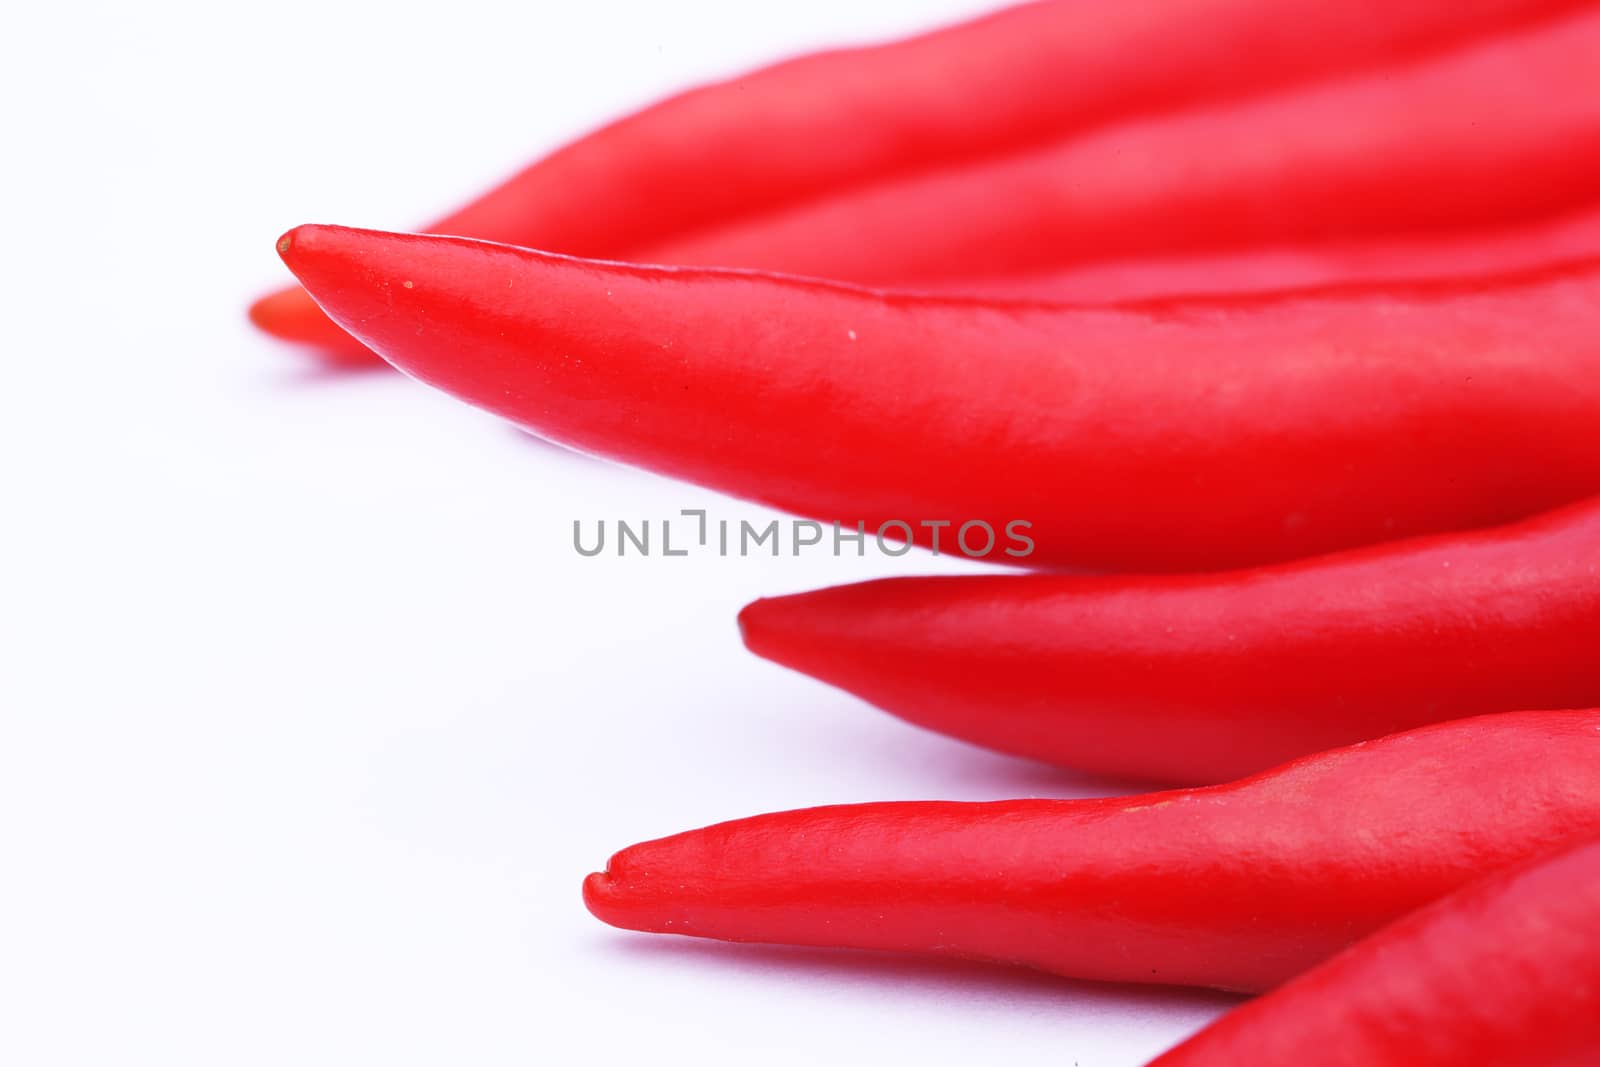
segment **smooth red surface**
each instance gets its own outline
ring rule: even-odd
[[[606,264],[457,239],[306,226],[279,242],[284,260],[336,321],[406,372],[557,441],[801,514],[877,529],[884,521],[1029,522],[1038,549],[1021,563],[1173,571],[1248,565],[1422,533],[1505,522],[1600,490],[1600,261],[1491,283],[1341,290],[1285,296],[1177,301],[1110,310],[895,296],[826,283],[741,272]]]
[[[1547,220],[1409,236],[1380,236],[1221,252],[1125,258],[1033,273],[967,277],[926,283],[924,289],[976,296],[1096,304],[1117,303],[1183,296],[1264,293],[1355,284],[1483,278],[1600,256],[1600,211],[1589,209]]]
[[[1600,706],[1600,498],[1514,526],[1407,541],[1248,571],[1189,576],[1090,577],[1046,574],[893,578],[756,601],[739,615],[746,645],[763,656],[841,687],[913,723],[1000,750],[1119,777],[1182,782],[1220,782],[1315,751],[1437,721],[1512,709]]]
[[[1238,1008],[1180,1047],[1155,1060],[1151,1067],[1475,1067],[1492,1064],[1522,1067],[1591,1067],[1600,1061],[1600,842],[1593,842],[1532,866],[1487,879],[1399,922],[1269,996]]]
[[[1026,151],[871,184],[641,250],[629,257],[648,262],[737,265],[902,288],[925,282],[1040,270],[1117,257],[1430,230],[1534,218],[1595,203],[1600,157],[1600,11],[1444,55],[1267,97],[1115,126]]]
[[[972,22],[895,43],[810,55],[670,98],[566,146],[425,230],[598,257],[638,259],[646,246],[894,174],[914,173],[958,160],[1010,152],[1126,116],[1164,111],[1310,79],[1338,70],[1399,61],[1573,8],[1577,0],[1414,0],[1401,4],[1367,0],[1330,4],[1322,0],[1162,0],[1108,5],[1061,0],[1015,7]],[[260,327],[289,340],[327,345],[347,357],[360,352],[302,296],[286,291],[258,302],[251,315]]]
[[[1600,711],[1510,714],[1450,723],[1310,757],[1246,781],[1200,789],[1094,800],[1019,800],[990,803],[904,802],[813,808],[724,823],[624,849],[584,882],[584,901],[597,917],[620,928],[730,940],[932,953],[1023,964],[1078,978],[1262,991],[1300,973],[1403,914],[1493,872],[1600,833]]]

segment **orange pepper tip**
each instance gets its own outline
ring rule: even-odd
[[[301,309],[296,306],[307,298],[303,290],[295,286],[268,293],[254,301],[248,309],[249,320],[256,326],[266,332],[288,339],[294,339],[288,327]]]
[[[248,310],[248,318],[258,328],[277,339],[318,349],[319,356],[328,362],[353,365],[376,364],[381,362],[359,342],[330,320],[302,287],[293,286],[264,295],[251,304]]]

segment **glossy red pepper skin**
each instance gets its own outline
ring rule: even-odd
[[[1332,4],[1319,0],[1159,0],[1108,6],[1060,0],[1017,7],[968,23],[891,44],[810,55],[673,97],[562,148],[426,230],[597,257],[637,259],[645,247],[865,182],[1012,151],[1123,117],[1224,99],[1345,69],[1397,61],[1531,22],[1576,6],[1576,0],[1413,0],[1402,5],[1369,0]],[[258,301],[251,316],[264,329],[286,339],[325,346],[336,359],[369,359],[298,290],[285,290]]]
[[[1252,570],[1188,576],[995,575],[894,578],[757,601],[739,616],[746,645],[762,656],[839,686],[911,722],[999,750],[1122,778],[1185,782],[1223,782],[1300,755],[1437,721],[1512,709],[1600,706],[1600,497],[1508,527],[1422,538]]]
[[[902,289],[953,278],[1042,270],[1107,258],[1488,224],[1537,217],[1594,203],[1600,162],[1600,13],[1589,13],[1409,66],[1376,71],[1287,93],[1121,125],[1008,156],[884,181],[636,251],[632,258],[645,262],[737,265]]]
[[[972,296],[1092,304],[1113,304],[1184,296],[1290,292],[1298,289],[1487,278],[1600,256],[1600,210],[1586,210],[1550,220],[1409,236],[1380,236],[1210,253],[1168,254],[1111,260],[1034,273],[965,277],[929,283],[927,289]]]
[[[1242,782],[1193,790],[1091,800],[1020,800],[991,803],[903,802],[817,808],[742,819],[627,848],[584,883],[584,900],[598,919],[622,928],[729,940],[941,954],[1027,965],[1082,979],[1265,990],[1309,968],[1400,916],[1495,871],[1600,833],[1600,712],[1512,713],[1450,723],[1307,758]]]
[[[335,320],[407,373],[562,443],[819,519],[880,526],[938,521],[990,523],[1000,545],[1011,522],[1028,522],[1035,549],[1022,563],[1177,571],[1276,561],[1419,533],[1499,523],[1600,491],[1600,262],[1486,283],[1164,303],[1110,310],[896,296],[809,280],[728,271],[607,264],[458,239],[303,226],[280,240],[283,259]]]
[[[1489,278],[1587,259],[1600,259],[1600,211],[1587,210],[1548,220],[1410,236],[1381,236],[1222,252],[1158,255],[1110,260],[1033,273],[968,276],[925,282],[922,290],[995,299],[1103,305],[1190,296],[1285,293],[1303,289]],[[325,347],[328,358],[374,369],[388,365],[324,315],[300,286],[296,286],[258,301],[255,313],[265,315],[264,328],[282,338]]]
[[[1151,1067],[1471,1067],[1494,1063],[1525,1067],[1590,1067],[1600,1061],[1600,841],[1594,841],[1533,865],[1488,878],[1398,922],[1268,996],[1238,1008],[1189,1041],[1154,1061]]]

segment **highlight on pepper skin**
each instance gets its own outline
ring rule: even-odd
[[[1591,329],[1600,291],[1600,258],[1489,281],[1361,288],[1100,309],[896,295],[833,282],[713,268],[676,268],[595,261],[463,239],[309,225],[298,229],[283,260],[337,322],[412,377],[565,445],[809,518],[870,526],[903,513],[985,520],[997,531],[1016,518],[1031,522],[1032,566],[1175,572],[1250,566],[1424,534],[1508,522],[1600,491],[1600,348]]]
[[[1140,260],[1287,245],[1325,259],[1329,282],[1361,274],[1393,281],[1462,273],[1450,255],[1385,255],[1382,243],[1361,253],[1368,267],[1345,270],[1348,253],[1316,251],[1321,243],[1404,232],[1470,237],[1485,228],[1547,219],[1597,199],[1585,178],[1597,162],[1589,61],[1600,41],[1600,21],[1573,0],[1418,0],[1391,6],[1301,0],[1099,5],[1056,0],[1014,7],[905,41],[812,54],[678,94],[560,148],[423,229],[600,259],[759,268],[899,287],[950,287],[1104,301],[1138,290],[1108,279],[1045,280],[1072,264],[1132,263],[1150,295],[1186,294],[1194,276],[1142,270]],[[264,330],[349,366],[370,358],[297,288],[258,300],[250,316]],[[1537,238],[1486,263],[1488,271],[1538,261]],[[1279,290],[1305,278],[1268,266],[1250,285]]]
[[[913,724],[996,750],[1122,780],[1206,784],[1252,773],[1298,756],[1425,724],[1515,708],[1556,709],[1600,704],[1600,502],[1598,498],[1505,527],[1392,542],[1366,549],[1247,570],[1188,576],[979,575],[889,578],[754,601],[739,612],[739,633],[750,652],[847,691]]]
[[[1197,986],[1258,993],[1304,971],[1386,923],[1485,875],[1600,833],[1600,710],[1510,713],[1447,723],[1321,754],[1227,785],[1106,799],[875,803],[816,808],[746,818],[631,846],[583,882],[584,903],[603,922],[628,929],[736,941],[947,955],[1024,965],[1079,979]]]

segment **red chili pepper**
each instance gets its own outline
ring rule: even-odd
[[[812,198],[824,192],[973,157],[1005,153],[1124,116],[1156,112],[1322,76],[1332,71],[1398,61],[1472,37],[1513,28],[1576,6],[1577,0],[1415,0],[1406,3],[1236,0],[1154,0],[1136,5],[1092,5],[1059,0],[1013,8],[979,20],[897,43],[807,56],[672,98],[566,146],[427,230],[606,258],[633,258],[645,245]],[[322,345],[343,358],[363,359],[361,351],[298,290],[285,290],[257,302],[251,316],[262,328],[289,340]]]
[[[1113,257],[1476,225],[1544,216],[1595,202],[1600,161],[1600,13],[1591,13],[1404,67],[1388,68],[1283,94],[1118,126],[1007,156],[840,191],[768,215],[636,250],[630,258],[643,262],[733,265],[900,288],[955,278],[1041,270]]]
[[[1592,842],[1540,863],[1487,879],[1400,921],[1265,998],[1240,1007],[1186,1043],[1154,1061],[1151,1067],[1478,1067],[1491,1064],[1524,1067],[1581,1067],[1600,1063],[1600,842]]]
[[[1437,721],[1510,709],[1587,707],[1600,704],[1600,497],[1568,509],[1501,529],[1420,539],[1242,572],[1152,578],[1045,575],[919,577],[881,580],[754,602],[739,615],[746,644],[763,656],[836,685],[912,722],[999,750],[1116,776],[1187,782],[1220,782],[1311,752]]]
[[[617,927],[728,940],[941,954],[1028,965],[1077,978],[1263,990],[1301,972],[1396,918],[1494,871],[1600,833],[1600,711],[1509,714],[1451,723],[1310,757],[1242,782],[1192,790],[1090,800],[1020,800],[991,803],[905,802],[828,807],[757,816],[626,848],[583,884],[585,903],[598,918]]]
[[[996,298],[1103,304],[1185,296],[1283,292],[1343,285],[1483,278],[1600,256],[1600,211],[1590,210],[1547,221],[1406,237],[1389,236],[1261,248],[1228,253],[1154,256],[1094,263],[1034,274],[965,277],[926,286],[937,291]]]
[[[1290,558],[1408,535],[1505,521],[1600,491],[1600,261],[1489,284],[1439,285],[1171,303],[1099,310],[887,295],[821,282],[741,272],[599,263],[459,239],[304,226],[279,241],[284,260],[336,321],[403,370],[557,441],[806,515],[929,539],[925,522],[988,523],[994,559],[1016,563],[1020,531],[1037,546],[1025,562],[1162,570],[1210,568]],[[971,525],[965,543],[976,552],[987,535]]]

